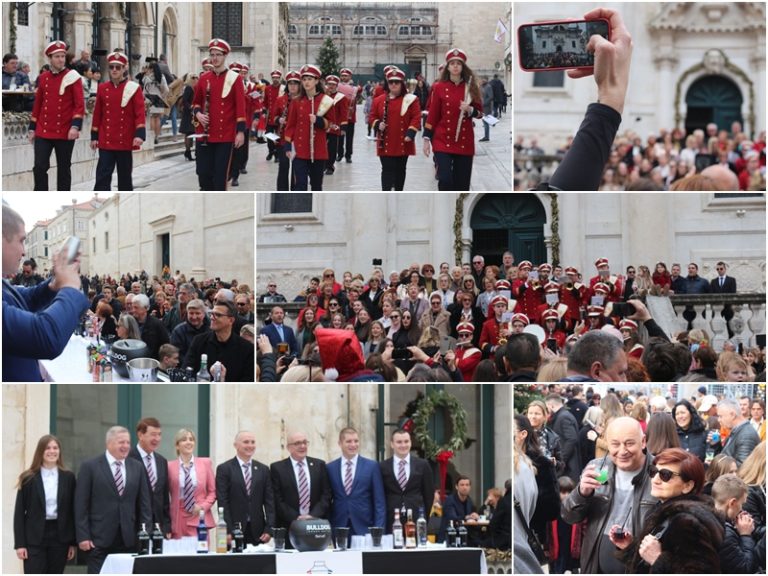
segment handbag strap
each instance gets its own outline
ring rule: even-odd
[[[520,502],[514,497],[514,505],[516,513],[517,513],[522,524],[525,529],[528,538],[535,537],[530,528],[528,523],[525,518],[521,508]],[[538,541],[538,538],[535,539]]]

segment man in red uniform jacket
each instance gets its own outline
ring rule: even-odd
[[[351,163],[353,151],[354,133],[356,118],[357,95],[360,91],[360,87],[356,87],[352,79],[353,74],[351,69],[347,68],[340,69],[341,84],[351,86],[353,94],[351,99],[347,93],[348,105],[347,123],[339,139],[337,154],[337,162],[345,158],[347,163]]]
[[[499,344],[499,339],[500,335],[505,341],[511,334],[511,326],[502,324],[503,314],[508,311],[508,302],[507,298],[501,295],[497,295],[492,299],[490,303],[494,313],[494,317],[484,322],[481,333],[479,345],[485,357],[490,357],[495,351]]]
[[[416,154],[414,140],[419,129],[421,113],[418,98],[412,94],[407,94],[405,87],[405,73],[393,66],[387,74],[388,92],[374,100],[370,116],[372,128],[378,134],[377,151],[382,167],[381,183],[384,191],[396,190],[401,191],[404,187],[408,157]]]
[[[209,41],[209,55],[214,70],[202,74],[195,88],[195,94],[193,102],[193,115],[206,130],[206,137],[198,139],[196,150],[197,173],[199,178],[201,189],[205,191],[226,190],[227,179],[233,148],[239,148],[245,144],[246,123],[245,96],[244,86],[238,73],[227,69],[225,62],[226,56],[230,51],[230,46],[226,41],[216,38]]]
[[[126,78],[124,73],[128,66],[128,58],[124,53],[113,52],[107,58],[109,70],[109,81],[99,85],[93,116],[91,131],[91,149],[99,149],[99,158],[96,170],[95,191],[111,191],[112,173],[117,165],[118,181],[118,191],[133,191],[132,178],[132,155],[134,149],[139,149],[146,138],[146,124],[143,92],[138,83]]]
[[[69,191],[71,186],[71,158],[75,142],[79,137],[85,111],[84,94],[79,74],[75,71],[66,69],[66,57],[67,45],[62,41],[57,40],[49,44],[44,51],[49,60],[50,70],[42,73],[39,77],[29,127],[29,142],[34,145],[34,190],[47,191],[51,152],[55,149],[57,161],[57,191]]]
[[[544,302],[544,296],[542,288],[538,280],[529,280],[528,275],[533,266],[530,261],[522,261],[518,267],[518,277],[513,283],[513,296],[518,300],[514,312],[525,314],[530,319],[537,319],[537,308]]]
[[[575,326],[582,318],[582,310],[585,310],[589,303],[589,291],[587,287],[578,281],[579,276],[577,268],[572,267],[568,267],[564,270],[568,278],[568,282],[562,285],[560,289],[560,301],[569,307],[567,315],[571,326]]]
[[[326,95],[333,99],[333,112],[335,120],[329,127],[327,134],[328,160],[326,162],[325,175],[332,175],[335,171],[335,164],[338,146],[338,141],[342,134],[348,121],[349,100],[341,93],[336,91],[339,81],[339,77],[335,75],[330,75],[325,78],[326,86]]]
[[[600,258],[594,262],[599,274],[590,279],[590,288],[594,290],[594,285],[599,282],[606,284],[610,288],[610,292],[606,295],[606,302],[621,302],[624,289],[624,281],[621,275],[616,276],[611,274],[608,259],[606,258]]]
[[[271,72],[271,76],[272,84],[265,87],[264,92],[263,111],[267,115],[266,124],[266,131],[269,133],[278,133],[278,123],[279,115],[277,112],[277,103],[278,99],[281,95],[281,88],[282,70],[276,69]],[[278,159],[276,141],[267,138],[268,152],[266,159],[268,161],[274,158],[274,162],[277,163]]]

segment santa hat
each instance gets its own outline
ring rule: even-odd
[[[350,330],[317,328],[315,332],[322,363],[323,370],[334,369],[338,371],[338,381],[346,381],[357,373],[365,370],[364,358],[360,344],[354,332]]]

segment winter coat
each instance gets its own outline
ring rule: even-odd
[[[569,524],[576,524],[586,519],[587,523],[583,535],[581,555],[581,573],[597,574],[599,565],[598,546],[609,519],[615,488],[615,466],[608,458],[604,463],[608,471],[609,480],[589,497],[581,496],[577,486],[563,502],[561,508],[562,519]],[[634,492],[632,498],[632,516],[628,527],[630,534],[640,534],[645,521],[659,500],[651,495],[651,480],[648,474],[648,468],[652,462],[652,456],[647,454],[645,463],[633,480]],[[593,461],[596,467],[600,467],[602,459]]]
[[[625,552],[625,558],[631,558],[627,565],[629,573],[684,574],[720,573],[720,558],[719,551],[723,541],[723,523],[715,513],[712,498],[683,495],[659,504],[648,517],[637,537],[633,539],[633,545]],[[639,550],[640,543],[649,534],[656,534],[663,530],[666,525],[666,529],[660,539],[662,552],[651,567],[640,557]]]
[[[565,468],[562,475],[568,476],[577,484],[582,469],[578,436],[579,427],[576,419],[570,411],[563,407],[554,414],[550,422],[550,426],[555,433],[559,436],[562,452],[562,457],[565,464]]]
[[[720,567],[723,574],[742,574],[755,573],[757,570],[757,557],[755,549],[755,541],[752,535],[741,535],[730,521],[724,521],[724,538],[719,550],[720,562]]]

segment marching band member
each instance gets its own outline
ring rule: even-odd
[[[438,175],[438,190],[443,191],[458,191],[470,189],[473,156],[475,152],[474,133],[472,118],[483,118],[481,93],[474,74],[466,64],[467,56],[462,50],[454,48],[446,52],[446,67],[440,77],[440,81],[433,85],[430,107],[424,131],[424,154],[428,157],[434,149]]]
[[[540,305],[537,309],[536,323],[543,326],[544,325],[543,318],[544,313],[550,310],[554,310],[558,316],[558,321],[565,330],[569,330],[570,328],[568,313],[569,310],[567,305],[559,301],[561,286],[555,282],[550,281],[543,286],[546,302]]]
[[[503,344],[512,333],[511,327],[502,323],[503,314],[508,311],[508,300],[505,296],[497,295],[491,301],[491,307],[494,313],[492,318],[484,322],[481,333],[479,345],[484,357],[491,357],[500,343]]]
[[[335,170],[335,164],[338,147],[338,142],[347,123],[349,104],[349,100],[341,93],[336,91],[339,81],[339,77],[335,75],[330,75],[325,78],[326,94],[333,99],[333,106],[335,122],[330,125],[327,135],[328,157],[326,164],[325,175],[332,175]]]
[[[356,118],[357,96],[361,88],[355,85],[352,79],[353,74],[351,69],[347,68],[340,69],[341,85],[346,85],[353,88],[351,99],[349,94],[344,93],[348,100],[349,107],[347,117],[347,122],[339,139],[337,154],[337,161],[341,162],[342,158],[346,158],[346,163],[351,163],[353,151],[354,133]]]
[[[286,80],[287,92],[278,97],[275,108],[275,117],[279,139],[275,141],[276,147],[276,153],[279,163],[276,190],[281,191],[289,191],[289,183],[290,161],[287,157],[283,148],[284,143],[283,138],[285,131],[289,110],[294,100],[299,97],[300,93],[301,78],[298,72],[294,71],[290,71],[286,76]],[[294,181],[292,174],[290,180],[292,185]],[[290,189],[294,188],[291,184]]]
[[[513,283],[512,292],[517,301],[514,312],[525,314],[527,318],[537,318],[536,314],[539,306],[543,303],[544,297],[542,288],[538,280],[529,280],[529,274],[533,267],[532,263],[526,260],[521,262],[518,266],[518,277]]]
[[[620,275],[611,275],[608,259],[603,257],[596,260],[595,265],[599,273],[590,279],[590,288],[594,289],[594,285],[599,282],[606,284],[611,289],[605,302],[618,302],[622,300],[624,286],[623,277]]]
[[[458,340],[455,351],[455,359],[457,368],[461,371],[464,382],[473,382],[475,369],[482,359],[482,354],[480,350],[473,346],[473,337],[475,326],[470,322],[460,322],[457,326]]]
[[[249,138],[246,138],[244,145],[234,150],[232,156],[230,171],[228,177],[231,186],[235,187],[239,186],[239,175],[246,172],[245,168],[248,156]],[[243,83],[244,93],[246,94],[245,101],[245,115],[247,124],[253,113],[253,100],[248,96],[249,88],[247,80],[247,76],[244,76],[244,66],[240,63],[236,61],[229,65],[229,69],[237,73]]]
[[[277,112],[277,103],[278,99],[284,92],[284,88],[281,82],[282,78],[282,70],[276,69],[270,73],[272,84],[265,87],[264,92],[263,110],[266,115],[266,128],[267,132],[274,133],[278,133],[278,123],[279,115]],[[268,154],[265,160],[269,161],[274,158],[274,162],[278,163],[278,156],[276,142],[267,138]]]
[[[571,326],[575,326],[582,318],[582,312],[589,303],[589,291],[587,287],[578,281],[579,275],[578,270],[573,267],[568,267],[564,270],[568,278],[568,282],[561,285],[560,301],[569,307],[567,315]]]
[[[371,124],[374,131],[378,133],[377,150],[382,166],[381,182],[383,191],[402,191],[404,186],[408,157],[416,154],[414,140],[419,128],[421,113],[418,99],[415,95],[405,93],[405,74],[393,66],[387,74],[388,91],[374,101],[371,112]]]
[[[34,191],[48,190],[48,173],[51,152],[55,149],[57,161],[57,181],[56,190],[69,192],[71,185],[71,159],[75,141],[79,138],[85,111],[84,93],[80,76],[75,70],[66,70],[66,57],[67,45],[62,41],[52,41],[46,48],[44,52],[49,61],[50,69],[39,76],[29,127],[28,139],[34,147]]]
[[[124,72],[128,66],[128,58],[124,53],[112,52],[107,58],[110,80],[99,85],[93,115],[91,131],[91,146],[93,150],[99,149],[99,157],[96,172],[95,191],[111,191],[112,173],[117,165],[118,181],[118,191],[133,191],[132,178],[132,155],[134,149],[138,150],[146,139],[144,96],[141,88],[138,83],[125,77]]]
[[[644,351],[644,346],[639,342],[638,333],[638,324],[631,319],[623,318],[619,324],[619,329],[623,337],[625,350],[628,357],[632,357],[639,360],[641,358]]]
[[[521,313],[515,313],[512,317],[510,324],[511,324],[511,334],[519,334],[524,332],[525,327],[527,327],[530,323],[529,317],[525,314]]]
[[[566,333],[559,327],[560,321],[557,310],[553,309],[548,309],[541,316],[547,339],[541,344],[543,348],[547,348],[547,340],[555,340],[557,351],[560,352],[565,348],[566,338]]]
[[[195,97],[193,103],[193,115],[206,131],[203,143],[198,140],[196,150],[197,173],[203,191],[226,190],[228,170],[232,156],[233,148],[241,148],[245,143],[245,133],[247,129],[245,105],[245,92],[243,84],[238,73],[228,70],[225,62],[226,56],[231,51],[228,43],[222,39],[214,38],[209,43],[209,56],[214,69],[201,75],[195,90]]]
[[[330,125],[336,121],[333,115],[333,99],[324,94],[320,80],[321,72],[315,65],[304,65],[300,70],[302,84],[299,97],[290,107],[284,139],[284,148],[288,159],[293,161],[295,180],[294,191],[307,191],[308,179],[313,191],[321,191],[322,187],[325,162],[328,158],[326,134]]]

